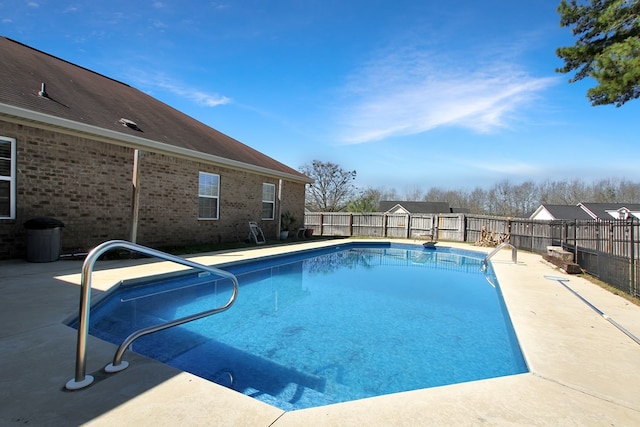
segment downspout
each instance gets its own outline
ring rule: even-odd
[[[130,242],[137,243],[137,234],[139,218],[139,200],[140,196],[139,179],[139,164],[141,156],[141,152],[136,148],[134,151],[133,171],[132,180],[132,222],[131,227]]]
[[[276,212],[277,218],[276,216],[277,222],[277,231],[276,238],[279,239],[280,234],[282,230],[281,229],[281,218],[282,206],[281,208],[282,202],[282,193],[283,183],[282,179],[279,179],[278,183],[277,206]]]

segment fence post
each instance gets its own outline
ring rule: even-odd
[[[629,232],[630,240],[630,249],[629,253],[630,259],[630,292],[633,297],[637,296],[638,294],[636,287],[637,282],[636,271],[637,273],[635,252],[634,243],[635,238],[634,233],[634,218],[635,217],[631,216],[630,227],[630,234]]]
[[[323,224],[324,220],[323,218],[323,214],[321,211],[320,216],[320,236],[322,236],[324,235]]]
[[[467,240],[467,216],[466,214],[462,214],[462,242],[466,242]]]
[[[529,222],[531,231],[530,247],[530,251],[533,252],[533,248],[534,244],[533,242],[535,234],[534,231],[535,225],[536,224],[532,221]],[[510,225],[509,226],[510,228]]]
[[[574,223],[574,252],[575,252],[574,256],[574,260],[577,264],[578,262],[578,247],[577,243],[578,227],[578,223],[577,219]]]
[[[353,237],[353,213],[350,213],[349,216],[349,236],[352,237]]]
[[[388,216],[388,215],[389,214],[385,213],[383,215],[383,221],[382,228],[383,226],[382,233],[382,237],[387,237]]]
[[[405,238],[408,239],[410,236],[410,226],[411,216],[408,212],[406,215]]]

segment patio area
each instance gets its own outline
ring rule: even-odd
[[[568,286],[634,335],[640,338],[640,307],[579,277],[565,274],[535,254],[518,252],[518,264],[511,263],[511,251],[505,250],[498,253],[492,260],[514,327],[530,370],[525,374],[427,389],[290,412],[286,412],[192,375],[130,352],[125,356],[131,365],[124,371],[110,376],[101,370],[113,357],[116,346],[89,336],[87,348],[87,371],[97,379],[88,389],[71,392],[64,389],[64,384],[74,376],[76,332],[61,322],[78,313],[81,260],[65,260],[49,263],[29,263],[22,260],[0,261],[0,355],[0,425],[92,425],[168,425],[309,426],[468,425],[593,426],[612,425],[621,426],[640,425],[640,346],[556,280],[548,280],[545,276],[566,277]],[[93,278],[93,297],[122,280],[173,271],[183,267],[174,264],[149,259],[98,261]],[[210,265],[282,253],[293,249],[284,245],[247,250],[194,255],[188,259]],[[455,247],[485,252],[489,249],[458,243],[440,242],[438,246]],[[336,244],[329,241],[316,241],[293,246],[297,250]]]

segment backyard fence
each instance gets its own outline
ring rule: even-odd
[[[376,237],[435,240],[477,243],[486,232],[503,238],[517,248],[537,253],[546,253],[548,246],[559,246],[574,254],[574,260],[587,273],[620,290],[634,296],[639,296],[640,260],[640,222],[633,217],[625,220],[594,220],[548,221],[463,214],[414,214],[356,213],[305,213],[305,227],[314,229],[315,236]]]

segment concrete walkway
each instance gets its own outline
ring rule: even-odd
[[[194,376],[132,353],[125,355],[131,365],[126,371],[112,375],[103,374],[102,369],[113,357],[116,346],[90,337],[88,343],[88,372],[96,377],[95,383],[82,391],[66,392],[63,385],[74,376],[76,332],[61,322],[77,313],[78,307],[81,261],[58,261],[53,263],[35,264],[17,260],[0,262],[0,425],[63,426],[89,425],[210,426],[390,426],[438,425],[623,426],[640,426],[640,346],[555,280],[548,280],[545,276],[566,277],[571,288],[636,336],[640,336],[640,308],[578,277],[565,275],[536,255],[519,252],[517,265],[511,262],[511,251],[503,251],[494,256],[493,263],[518,337],[531,373],[372,398],[292,412],[286,412]],[[93,280],[95,296],[122,280],[176,270],[177,265],[149,260],[98,261]],[[195,261],[210,265],[287,251],[288,247],[267,247],[251,251],[219,253],[192,257]],[[332,243],[315,242],[298,245],[294,249],[314,247]],[[468,245],[441,243],[439,245],[484,251]]]

